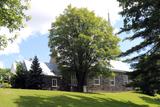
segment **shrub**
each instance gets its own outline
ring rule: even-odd
[[[11,88],[11,84],[7,83],[2,83],[1,86],[1,88]]]

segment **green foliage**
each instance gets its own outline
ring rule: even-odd
[[[42,78],[43,80],[42,69],[40,68],[40,64],[38,60],[37,56],[35,56],[33,61],[32,62],[31,68],[30,71],[27,71],[25,67],[22,62],[17,63],[16,75],[13,75],[11,79],[11,83],[13,88],[31,89],[39,89],[43,88],[41,86],[43,85]]]
[[[11,74],[10,69],[0,69],[0,83],[8,82],[9,84],[10,80],[9,78],[12,76],[12,72]]]
[[[2,49],[7,46],[7,37],[4,35],[0,35],[0,49]]]
[[[158,51],[160,50],[160,32],[159,27],[160,19],[159,21],[160,13],[160,1],[158,0],[116,0],[119,1],[121,7],[123,7],[123,11],[120,12],[120,13],[124,19],[124,25],[121,31],[122,32],[126,32],[133,31],[133,35],[126,38],[128,40],[134,40],[138,38],[142,38],[142,42],[135,46],[131,48],[122,54],[122,56],[125,56],[131,54],[135,52],[139,52],[143,50],[147,47],[150,48],[141,54],[130,59],[131,60],[137,60],[139,57],[144,56],[147,54],[153,54]]]
[[[31,0],[0,0],[0,30],[3,27],[8,29],[11,33],[12,32],[15,30],[19,30],[19,29],[24,27],[24,20],[28,20],[31,18],[28,16],[24,14],[25,10],[27,10],[29,6],[29,1]],[[2,49],[6,47],[7,45],[7,41],[10,40],[15,39],[13,38],[6,38],[7,35],[4,35],[0,34],[0,49]]]
[[[28,73],[23,66],[23,64],[21,63],[17,63],[16,74],[17,75],[13,75],[11,79],[11,84],[13,88],[20,88],[25,89],[26,87],[26,80],[28,75],[26,74]]]
[[[132,61],[136,61],[138,62],[134,64],[135,70],[132,74],[131,72],[132,78],[133,76],[134,81],[132,85],[139,87],[142,92],[150,95],[154,95],[156,91],[159,91],[159,81],[160,83],[159,77],[160,79],[159,69],[160,63],[159,65],[160,56],[159,58],[160,48],[160,31],[159,27],[160,19],[159,21],[160,13],[160,1],[158,0],[117,0],[123,8],[123,9],[124,10],[119,13],[124,17],[124,25],[121,31],[122,32],[126,32],[133,31],[133,35],[126,38],[128,40],[133,40],[141,38],[142,42],[123,53],[122,52],[122,56],[124,56],[129,55],[135,52],[140,52],[145,49],[147,50],[128,60]]]
[[[149,95],[155,95],[156,92],[160,92],[160,86],[159,88],[160,80],[160,53],[156,53],[156,54],[149,56],[147,56],[139,60],[138,64],[135,64],[133,65],[136,70],[132,73],[130,74],[133,80],[132,84],[131,85],[135,87],[139,87],[142,92]]]
[[[27,82],[26,86],[27,84],[27,88],[32,89],[41,89],[42,87],[43,82],[42,79],[43,79],[42,70],[40,66],[39,60],[38,60],[37,56],[35,56],[32,62],[31,68],[28,74]]]
[[[108,61],[118,55],[120,51],[119,50],[118,44],[119,40],[117,36],[113,35],[113,30],[109,23],[101,17],[97,17],[94,13],[90,11],[85,8],[77,8],[69,6],[68,7],[61,15],[57,17],[55,22],[52,23],[52,26],[50,30],[49,39],[49,46],[52,53],[52,57],[56,57],[58,65],[59,65],[60,69],[67,69],[69,73],[70,71],[75,73],[77,78],[78,83],[78,87],[84,85],[88,74],[93,73],[93,68],[97,66],[97,65],[105,67],[105,71],[103,67],[103,73],[107,71],[106,70],[109,64]],[[102,73],[101,71],[98,73]]]
[[[9,83],[2,83],[1,85],[0,83],[1,87],[2,88],[11,88],[11,84]]]

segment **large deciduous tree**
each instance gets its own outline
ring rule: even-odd
[[[10,32],[10,33],[16,30],[20,30],[19,29],[24,27],[24,20],[28,20],[30,18],[26,15],[24,14],[25,10],[27,10],[29,6],[29,1],[31,0],[0,0],[0,31],[1,29],[1,28],[5,28],[9,30]],[[0,35],[0,49],[2,49],[6,47],[8,42],[8,40],[13,40],[14,38],[13,36],[12,38],[6,37],[9,35],[1,34]]]
[[[59,68],[63,71],[70,73],[70,74],[75,73],[77,81],[78,91],[83,91],[83,86],[86,85],[88,75],[93,74],[97,74],[105,73],[108,69],[109,64],[109,60],[114,58],[118,55],[120,51],[118,46],[119,38],[113,34],[113,30],[111,26],[107,21],[100,17],[98,17],[92,12],[85,8],[78,8],[70,6],[69,5],[62,14],[56,18],[56,21],[52,23],[52,26],[50,30],[49,39],[49,46],[52,53],[52,57],[56,57]]]

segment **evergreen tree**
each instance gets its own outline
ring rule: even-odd
[[[142,42],[131,48],[122,54],[122,56],[124,56],[132,54],[135,52],[139,52],[144,50],[147,46],[148,47],[146,51],[131,58],[130,60],[136,60],[143,56],[153,54],[160,50],[160,23],[159,25],[160,21],[159,19],[160,17],[160,0],[116,0],[119,1],[120,5],[123,9],[120,13],[124,19],[124,25],[121,30],[120,32],[127,32],[131,31],[133,32],[131,36],[125,38],[130,41],[141,38],[142,40]]]
[[[160,86],[159,88],[160,80],[160,60],[156,60],[159,59],[160,59],[160,53],[156,53],[156,54],[148,56],[146,56],[140,59],[138,63],[137,65],[137,63],[132,66],[136,69],[136,70],[130,74],[133,80],[132,85],[132,86],[140,88],[141,91],[145,94],[151,95],[155,95],[155,93],[160,91]]]
[[[35,56],[32,62],[31,68],[28,74],[27,83],[27,88],[32,89],[41,89],[42,87],[43,82],[42,79],[43,79],[42,70],[40,66],[40,64],[38,60],[37,56]]]
[[[142,53],[135,56],[127,60],[132,61],[132,62],[137,61],[137,63],[133,64],[135,71],[131,74],[134,81],[132,85],[139,87],[142,92],[150,95],[154,95],[155,91],[159,91],[158,86],[159,88],[159,83],[160,73],[159,69],[160,63],[159,65],[160,57],[160,35],[160,19],[159,21],[160,15],[160,0],[116,0],[119,1],[120,5],[123,9],[120,13],[124,19],[124,25],[121,30],[120,33],[124,32],[128,32],[132,31],[132,35],[125,38],[128,40],[133,41],[133,40],[141,38],[142,42],[122,53],[121,56],[126,56],[134,53],[135,52],[140,52]],[[146,49],[146,51],[142,50]]]
[[[11,79],[11,84],[13,88],[22,88],[22,89],[26,88],[27,72],[28,73],[24,68],[22,64],[23,63],[17,63],[17,67],[16,70],[17,68],[16,75],[13,75]]]

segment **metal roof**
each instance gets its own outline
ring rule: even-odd
[[[40,63],[40,67],[42,68],[42,74],[50,76],[55,76],[57,75],[53,72],[51,72],[55,69],[53,67],[52,69],[48,67],[46,63],[42,62],[38,62]],[[32,61],[26,60],[23,61],[28,71],[29,71],[31,67]],[[52,65],[53,65],[53,64],[52,63]]]
[[[110,69],[114,71],[121,72],[129,72],[133,71],[130,66],[130,65],[121,61],[111,60],[110,63],[111,64],[111,68]]]
[[[56,64],[54,64],[50,62],[51,63],[39,62],[40,64],[41,69],[42,67],[42,74],[50,76],[56,76],[60,75],[60,70],[59,72],[58,65]],[[111,66],[110,69],[116,72],[129,72],[133,71],[130,67],[130,65],[121,61],[111,60],[110,62]],[[28,60],[23,60],[22,62],[26,68],[27,70],[28,71],[29,71],[31,67],[32,61]],[[11,68],[11,72],[15,74],[16,70],[16,63],[17,62],[13,63]]]

